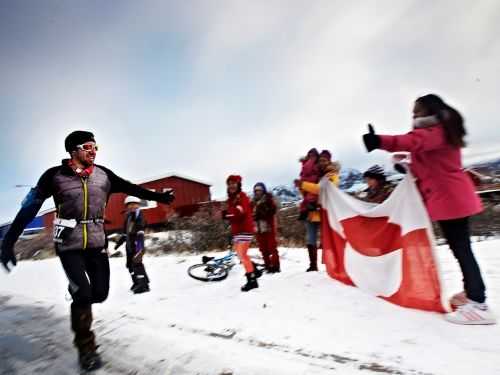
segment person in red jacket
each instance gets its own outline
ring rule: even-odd
[[[254,235],[254,224],[252,214],[252,209],[250,200],[246,194],[242,191],[242,180],[241,176],[235,175],[231,175],[226,179],[228,197],[227,202],[227,208],[223,213],[223,218],[228,219],[231,225],[231,231],[233,238],[233,242],[234,250],[238,255],[245,269],[246,273],[247,283],[240,289],[245,292],[258,287],[257,278],[261,274],[250,259],[247,253]]]
[[[280,263],[276,237],[276,216],[277,208],[272,195],[267,189],[264,183],[260,182],[254,185],[254,197],[252,201],[253,215],[256,227],[256,237],[259,248],[263,257],[266,270],[269,273],[275,273],[280,272]]]
[[[462,117],[458,111],[448,105],[438,95],[430,94],[416,99],[413,111],[413,130],[406,134],[393,136],[375,134],[373,127],[369,124],[369,132],[362,137],[368,152],[379,148],[390,152],[405,151],[410,152],[411,156],[410,170],[416,178],[418,187],[431,219],[438,222],[445,238],[458,262],[463,275],[464,291],[452,297],[451,304],[457,310],[445,316],[448,321],[459,324],[493,324],[497,321],[485,301],[485,286],[480,269],[472,251],[470,238],[469,217],[482,211],[482,206],[469,177],[464,173],[461,160],[461,148],[465,146],[464,137],[466,133]]]

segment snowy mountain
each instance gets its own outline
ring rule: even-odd
[[[282,203],[291,203],[300,201],[302,198],[300,192],[296,188],[292,186],[283,185],[279,185],[271,189],[272,194]]]
[[[489,175],[492,176],[500,176],[500,158],[498,159],[497,159],[481,162],[468,165],[469,168],[472,168],[483,174]]]
[[[352,168],[342,168],[340,174],[340,189],[349,192],[357,192],[366,188],[365,182],[363,178],[363,174],[358,169]],[[300,192],[294,187],[290,185],[279,185],[271,189],[272,194],[276,197],[283,203],[290,203],[300,201],[302,198]],[[387,171],[387,176],[389,181],[398,181],[405,175],[401,175],[393,171]]]
[[[363,183],[363,178],[362,174],[359,170],[352,168],[343,168],[341,169],[340,178],[340,189],[345,190],[349,190],[354,185]]]

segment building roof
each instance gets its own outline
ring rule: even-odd
[[[212,184],[208,182],[194,178],[191,177],[186,175],[173,172],[161,175],[147,178],[136,181],[133,183],[139,184],[143,184],[160,180],[168,178],[176,177],[182,179],[187,180],[204,185],[208,186],[212,186]]]

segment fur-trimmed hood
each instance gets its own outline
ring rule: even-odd
[[[329,163],[322,172],[322,175],[335,174],[339,174],[341,169],[341,164],[337,161],[333,161]]]

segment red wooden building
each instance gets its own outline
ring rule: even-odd
[[[142,206],[142,210],[148,225],[152,226],[164,224],[169,216],[178,211],[182,211],[184,207],[189,206],[197,205],[203,202],[210,201],[211,197],[210,192],[210,184],[185,176],[178,174],[169,174],[144,180],[136,183],[143,187],[158,192],[162,192],[170,188],[174,189],[176,199],[172,205],[167,205],[154,202],[143,201]],[[126,196],[125,194],[114,194],[110,197],[106,211],[106,229],[109,231],[121,230],[123,226],[125,206],[123,202]]]

